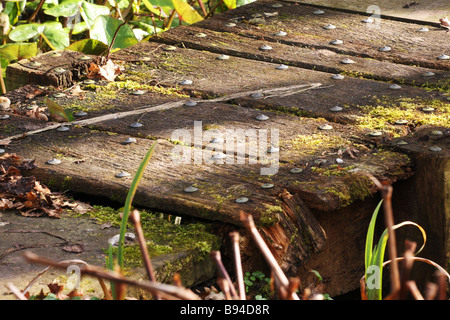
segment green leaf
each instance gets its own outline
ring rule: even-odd
[[[118,27],[121,26],[118,32],[111,50],[118,49],[122,49],[138,43],[138,41],[129,25],[122,25],[123,21],[104,15],[97,17],[90,31],[91,39],[95,39],[100,41],[108,45],[110,45],[114,37],[114,35]]]
[[[55,50],[61,50],[66,48],[70,43],[69,39],[69,35],[67,31],[63,29],[61,22],[52,21],[50,22],[46,22],[42,25],[46,26],[43,32],[46,38],[44,39],[49,42],[48,44]]]
[[[368,266],[370,265],[373,249],[373,247],[375,227],[377,216],[383,201],[382,199],[378,204],[373,213],[372,216],[367,233],[366,237],[365,256],[365,269],[367,270]]]
[[[92,39],[84,39],[73,43],[69,46],[66,49],[74,51],[81,52],[85,54],[97,55],[101,55],[106,52],[107,52],[108,48],[108,45],[107,45],[102,42],[98,40]]]
[[[15,25],[17,22],[19,18],[21,11],[21,7],[19,3],[18,2],[8,1],[7,2],[3,11],[3,12],[9,16],[10,21],[10,25]]]
[[[36,23],[31,23],[29,24],[19,25],[9,33],[9,37],[11,41],[18,42],[23,42],[28,40],[34,37],[39,35],[44,31],[45,27],[44,25]]]
[[[87,23],[83,21],[84,22],[75,23],[77,24],[73,25],[72,34],[75,35],[79,34],[89,29]],[[63,28],[67,31],[65,32],[70,32],[70,28],[69,27],[65,27],[67,28]]]
[[[11,43],[0,46],[0,59],[6,59],[12,61],[29,58],[36,56],[38,52],[37,43]]]
[[[83,1],[81,7],[82,8],[81,13],[83,19],[87,24],[89,28],[93,25],[95,20],[98,16],[105,15],[109,15],[110,11],[108,7],[102,5],[98,5]]]
[[[123,249],[124,245],[125,235],[127,228],[128,219],[131,208],[131,205],[139,183],[144,173],[146,167],[151,158],[154,153],[157,142],[156,140],[147,152],[142,161],[135,175],[128,192],[124,207],[120,232],[118,247],[118,260],[121,270],[123,270],[124,263],[123,258]]]
[[[237,4],[236,5],[236,0],[223,0],[223,1],[228,8],[229,9],[235,9]]]
[[[179,16],[181,20],[189,24],[193,24],[195,23],[203,20],[199,13],[186,2],[182,0],[172,0],[173,5]]]
[[[45,14],[56,17],[70,17],[76,15],[79,11],[80,6],[82,1],[80,0],[67,0],[58,5],[45,10],[44,11]]]
[[[47,107],[50,113],[51,117],[57,120],[61,120],[64,119],[65,121],[70,122],[74,120],[74,118],[71,111],[65,110],[58,104],[54,101],[48,98],[46,100]]]

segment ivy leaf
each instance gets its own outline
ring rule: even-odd
[[[122,49],[138,43],[138,41],[135,36],[130,26],[126,24],[124,26],[122,21],[111,17],[102,15],[102,16],[97,17],[90,31],[91,39],[95,39],[100,41],[108,45],[111,45],[113,39],[117,29],[117,28],[121,27],[118,31],[113,45],[111,50],[118,49]]]
[[[229,9],[235,9],[236,7],[236,0],[223,0],[223,1],[228,8]]]
[[[83,19],[87,24],[89,29],[93,24],[94,24],[95,20],[98,16],[104,15],[108,15],[110,12],[109,8],[105,6],[93,4],[86,1],[83,1],[81,5],[82,11],[81,9],[81,14],[83,18]]]
[[[9,33],[9,37],[11,41],[18,42],[23,42],[28,40],[43,33],[45,26],[37,23],[29,23],[31,24],[26,24],[20,25],[18,26]]]
[[[63,29],[61,22],[52,21],[51,22],[47,22],[43,24],[45,27],[43,33],[49,42],[48,44],[55,50],[61,50],[66,48],[70,43],[68,32]]]
[[[172,0],[173,5],[179,16],[182,21],[184,21],[189,24],[193,24],[202,20],[203,20],[199,13],[186,2],[182,0]]]
[[[84,39],[73,43],[69,46],[66,49],[74,51],[81,52],[85,54],[96,55],[100,55],[104,53],[108,50],[109,46],[104,43],[98,40],[92,39]]]
[[[82,1],[78,0],[66,0],[60,4],[45,10],[44,11],[45,14],[56,17],[71,17],[75,15],[79,12],[80,5]]]
[[[11,43],[0,46],[0,58],[5,59],[11,61],[29,58],[36,56],[38,52],[37,43]]]

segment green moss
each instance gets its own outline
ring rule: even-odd
[[[279,220],[279,214],[283,212],[282,206],[265,204],[266,209],[261,215],[258,221],[258,226],[263,228],[274,224],[278,222]]]
[[[411,124],[415,126],[423,125],[446,126],[450,126],[450,103],[436,99],[406,98],[393,99],[390,97],[374,97],[371,104],[364,106],[357,106],[362,111],[362,115],[355,116],[356,123],[361,128],[373,130],[381,130],[392,133],[395,137],[405,134],[405,127],[401,126],[395,125],[395,121],[401,119],[407,120]],[[435,112],[429,113],[423,112],[422,109],[428,106],[435,108]]]
[[[209,225],[205,224],[195,223],[183,225],[174,224],[175,217],[170,215],[164,215],[143,210],[144,211],[140,211],[142,227],[147,244],[147,248],[152,258],[164,254],[191,251],[194,258],[198,261],[206,258],[208,253],[213,250],[217,250],[220,246],[220,239],[208,231]],[[94,206],[94,210],[90,211],[88,214],[100,223],[110,222],[113,226],[119,227],[121,223],[120,210],[116,210],[110,207]],[[135,267],[142,266],[141,253],[138,244],[124,247],[124,258],[127,267]],[[134,229],[130,223],[127,228]]]
[[[330,134],[319,132],[301,135],[296,135],[293,139],[286,141],[280,141],[280,147],[287,147],[293,150],[297,151],[301,151],[303,154],[312,155],[319,151],[331,148],[336,149],[344,148],[349,145],[351,145],[351,142],[339,135]]]

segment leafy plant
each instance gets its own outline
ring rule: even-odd
[[[382,234],[377,244],[374,247],[374,239],[377,216],[381,207],[383,200],[381,200],[375,209],[372,216],[366,236],[365,255],[365,271],[366,293],[369,300],[382,300],[382,278],[385,252],[388,239],[388,229],[386,228]],[[424,229],[419,225],[410,221],[406,221],[392,226],[394,230],[405,225],[414,225],[421,231],[423,238],[423,246],[415,253],[416,255],[421,252],[425,245],[426,241],[426,234]]]
[[[264,273],[260,271],[256,271],[251,273],[247,271],[244,275],[245,292],[248,294],[254,295],[255,300],[266,300],[265,294],[267,287],[270,283],[271,279],[264,274]]]

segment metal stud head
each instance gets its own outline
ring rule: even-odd
[[[31,67],[38,67],[42,65],[41,63],[36,61],[33,61],[29,63],[28,66]]]
[[[62,73],[66,72],[66,69],[59,67],[55,68],[53,71],[56,73]]]
[[[373,131],[375,132],[371,132],[367,135],[374,137],[378,137],[382,135],[382,132],[380,131]]]
[[[403,140],[400,140],[398,141],[394,144],[399,145],[406,145],[409,143]]]
[[[114,176],[118,178],[123,178],[131,176],[130,175],[130,173],[122,171],[122,172],[119,173]]]
[[[228,60],[230,57],[228,55],[222,54],[220,55],[215,59],[220,60]]]
[[[260,186],[264,189],[266,189],[273,188],[274,186],[273,184],[269,183],[265,183]]]
[[[96,80],[89,79],[86,80],[85,81],[84,79],[83,84],[88,85],[97,83],[94,81]]]
[[[61,163],[61,160],[53,158],[45,162],[48,164],[51,165],[56,165]]]
[[[400,120],[396,120],[394,123],[394,124],[399,125],[404,125],[408,123],[408,121],[404,119],[398,119]]]
[[[345,78],[343,75],[339,74],[334,74],[336,75],[332,75],[331,78],[335,80],[341,80]]]
[[[443,134],[443,132],[439,130],[433,130],[435,131],[431,131],[430,134],[430,135],[435,136],[442,136]]]
[[[248,202],[249,199],[246,197],[242,197],[238,198],[234,201],[237,203],[244,203]]]
[[[335,26],[331,24],[324,26],[323,28],[327,30],[331,30],[336,29],[336,26]]]
[[[217,153],[213,155],[212,158],[214,160],[220,160],[226,158],[227,155],[223,153]]]
[[[422,27],[416,31],[420,32],[427,32],[430,30],[426,27]]]
[[[196,32],[195,37],[202,38],[204,38],[208,36],[204,33],[197,33]]]
[[[266,151],[269,153],[275,153],[279,152],[279,148],[275,147],[271,146],[273,147],[271,147]]]
[[[142,90],[137,89],[139,90],[133,90],[131,93],[131,94],[136,95],[143,95],[145,92]]]
[[[345,64],[353,64],[356,62],[353,60],[348,58],[346,58],[340,61],[342,62],[340,63]]]
[[[317,10],[312,13],[316,15],[321,15],[325,13],[323,10]]]
[[[326,124],[319,126],[319,129],[322,130],[332,130],[333,128],[332,126],[328,124]]]
[[[289,171],[292,173],[299,173],[303,171],[303,169],[301,168],[293,168]]]
[[[392,50],[392,48],[388,46],[384,46],[380,48],[379,47],[379,51],[384,52],[388,52]]]
[[[264,95],[260,92],[255,92],[257,93],[253,93],[249,96],[252,98],[257,99],[263,98]]]
[[[263,46],[259,47],[259,50],[266,51],[274,49],[270,46],[268,45],[267,45],[261,45]]]
[[[288,34],[284,31],[280,31],[275,33],[274,32],[273,36],[282,37],[286,36]]]
[[[188,101],[187,101],[184,105],[188,107],[192,107],[197,105],[197,102],[190,100]]]
[[[216,138],[218,137],[214,138],[209,142],[214,144],[218,143],[222,143],[225,141],[221,138]]]
[[[341,164],[344,162],[341,158],[337,158],[335,159],[336,163]]]
[[[55,52],[51,54],[51,57],[55,58],[56,57],[60,57],[62,54],[58,52]]]
[[[280,8],[284,6],[280,3],[275,3],[274,5],[273,3],[271,7],[274,8]]]
[[[93,59],[89,56],[86,55],[82,56],[78,59],[82,61],[87,61]]]
[[[143,124],[139,122],[134,122],[136,123],[132,123],[130,126],[130,127],[135,128],[139,128],[143,126]]]
[[[56,129],[56,130],[60,132],[68,131],[71,129],[67,126],[61,126]]]
[[[391,89],[396,90],[401,89],[401,86],[397,84],[393,84],[388,87]]]
[[[128,144],[135,143],[138,141],[134,138],[130,137],[126,139],[123,143],[124,144]]]
[[[335,45],[342,45],[344,42],[343,41],[339,39],[334,39],[336,40],[332,40],[330,43],[330,44]]]
[[[435,73],[433,72],[425,72],[423,75],[423,77],[431,77],[435,76]]]
[[[426,112],[433,112],[435,109],[432,107],[425,107],[421,109],[423,110],[421,111]]]
[[[437,146],[433,146],[428,149],[433,152],[438,152],[442,150],[443,149]]]
[[[261,114],[257,116],[256,117],[255,119],[260,121],[264,121],[269,119],[269,117],[263,114]]]
[[[163,47],[163,50],[166,51],[174,51],[178,48],[177,47],[170,45]]]
[[[186,188],[185,187],[184,192],[188,193],[192,193],[198,191],[198,188],[193,186],[190,186]]]
[[[9,118],[10,118],[10,116],[6,114],[4,115],[0,115],[0,120],[5,120]]]
[[[235,27],[236,25],[236,23],[231,22],[224,25],[227,27]]]
[[[61,98],[66,97],[66,94],[62,93],[56,93],[52,96],[56,98]]]
[[[5,153],[5,149],[1,149],[0,147],[0,154],[1,154]]]
[[[439,60],[449,60],[450,58],[450,56],[445,54],[441,55],[436,58]]]
[[[193,81],[191,80],[183,80],[178,83],[181,85],[189,85],[193,83]]]
[[[87,113],[83,111],[78,111],[80,112],[76,112],[74,115],[74,116],[79,117],[86,116],[87,114]]]
[[[274,69],[281,70],[287,70],[289,67],[286,65],[282,64],[278,66]]]
[[[364,19],[360,22],[367,23],[373,23],[374,21],[374,19],[369,17],[369,18]]]
[[[335,106],[329,109],[329,110],[333,112],[338,112],[342,111],[343,108],[338,106]]]

